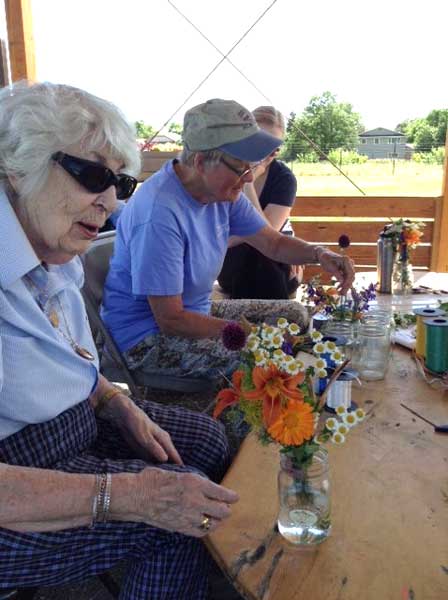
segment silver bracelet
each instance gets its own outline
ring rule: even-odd
[[[91,528],[97,523],[106,523],[110,506],[111,496],[111,485],[112,481],[111,474],[108,473],[96,474],[96,490],[92,506],[92,517]]]

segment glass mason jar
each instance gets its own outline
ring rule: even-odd
[[[352,350],[355,338],[354,322],[343,320],[329,320],[325,325],[322,331],[322,333],[326,339],[332,339],[344,354],[346,358],[352,358]]]
[[[313,456],[311,464],[307,467],[300,469],[294,468],[290,458],[285,455],[281,455],[280,468],[278,479],[279,500],[280,506],[278,520],[278,528],[281,535],[290,542],[296,545],[309,546],[321,543],[330,535],[331,528],[330,511],[330,489],[328,455],[327,451],[321,447]]]
[[[361,323],[358,331],[357,346],[357,357],[356,364],[360,378],[367,381],[384,379],[388,365],[390,353],[390,324],[384,321],[373,319],[367,319]]]
[[[392,290],[393,294],[401,295],[404,294],[411,294],[414,282],[412,264],[408,260],[404,260],[399,259],[394,263],[392,275]]]

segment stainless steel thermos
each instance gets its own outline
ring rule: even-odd
[[[396,251],[394,247],[393,239],[380,234],[377,244],[377,265],[379,288],[379,293],[392,293],[392,273],[395,260]]]

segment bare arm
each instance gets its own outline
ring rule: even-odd
[[[335,277],[341,286],[341,293],[345,294],[353,283],[355,274],[352,260],[348,257],[337,254],[321,246],[311,244],[299,238],[282,235],[270,226],[266,226],[254,235],[246,237],[245,241],[270,258],[277,261],[289,264],[320,264],[323,269]]]
[[[169,335],[174,335],[197,339],[209,337],[215,338],[220,336],[228,321],[221,319],[187,310],[184,309],[181,296],[178,296],[149,296],[148,301],[157,323],[162,333]]]
[[[150,467],[137,474],[122,473],[112,475],[112,489],[109,519],[121,521],[126,520],[143,522],[165,529],[199,537],[205,534],[199,527],[205,514],[213,517],[210,530],[216,529],[231,512],[229,505],[239,500],[237,494],[196,474],[171,472]],[[91,525],[92,506],[96,488],[94,475],[67,474],[63,472],[5,465],[0,463],[0,526],[11,530],[27,532],[44,532]]]

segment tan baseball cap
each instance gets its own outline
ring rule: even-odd
[[[206,102],[196,106],[187,111],[184,118],[183,133],[184,144],[189,151],[203,151],[218,149],[238,159],[250,162],[257,162],[265,158],[280,146],[283,141],[260,129],[251,112],[240,104],[233,100],[211,99]]]

